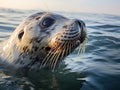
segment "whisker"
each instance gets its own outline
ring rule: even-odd
[[[52,53],[48,53],[50,54],[46,54],[48,55],[46,56],[41,64],[42,65],[44,65],[47,61],[48,59],[49,61],[50,56],[51,58],[53,54]]]
[[[87,42],[88,38],[86,37],[83,43],[79,46],[78,55],[79,55],[85,52],[86,45],[85,45]]]
[[[63,51],[58,55],[57,60],[58,60],[59,58],[59,62],[61,62],[63,57],[66,56],[67,56],[68,53],[70,53],[69,48],[65,48],[66,47],[70,47],[70,49],[72,44],[68,43],[64,43],[64,44],[63,48],[64,47]],[[54,70],[58,61],[56,61],[54,64],[53,70]]]
[[[52,67],[53,72],[55,68],[60,57],[61,53],[58,53],[58,54],[55,61],[54,62],[53,66]]]
[[[65,52],[65,56],[67,56],[69,47],[68,43],[66,43],[67,45],[66,44],[67,47]]]
[[[40,66],[41,69],[42,65],[44,67],[47,63],[50,58],[51,58],[54,53],[52,53],[56,50],[54,49],[50,51],[49,52],[43,60]]]
[[[69,44],[69,53],[71,53],[71,51],[72,47],[71,49],[72,44],[70,42]]]
[[[58,55],[58,53],[54,54],[54,55],[50,60],[50,64],[49,64],[52,69],[52,67],[53,66],[55,59],[56,61],[56,59]]]
[[[60,53],[62,54],[59,60],[59,62],[62,62],[63,56],[64,58],[66,51],[66,47],[63,52]]]
[[[54,59],[51,59],[52,61],[51,61],[51,69],[53,67],[55,60],[58,61],[57,57],[59,56],[60,53],[62,53],[62,51],[58,52],[60,48],[63,46],[63,44],[61,44],[56,51],[56,57]],[[58,52],[58,53],[57,53]]]
[[[65,51],[67,49],[63,49],[62,53],[62,57],[64,57]]]
[[[41,68],[43,66],[44,68],[47,63],[48,65],[54,72],[54,68],[55,69],[58,62],[61,62],[63,57],[66,56],[71,53],[76,46],[75,42],[76,44],[76,41],[71,41],[73,42],[65,42],[61,44],[58,45],[60,46],[56,46],[53,50],[52,48],[43,60],[40,66]],[[80,44],[78,52],[78,55],[80,55],[80,54],[85,52],[85,45],[87,41],[88,38],[86,36],[86,38],[82,44]]]

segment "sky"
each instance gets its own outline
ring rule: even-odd
[[[7,8],[22,9],[38,9],[46,11],[59,11],[74,12],[83,12],[98,13],[112,14],[116,15],[120,15],[120,0],[0,0],[0,7]]]

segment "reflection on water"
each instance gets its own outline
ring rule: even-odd
[[[3,90],[7,90],[7,88],[10,88],[10,90],[15,90],[19,89],[26,90],[55,90],[79,90],[82,86],[85,81],[85,73],[82,73],[70,72],[70,69],[67,69],[65,65],[61,65],[60,69],[59,67],[55,72],[53,72],[50,70],[42,70],[38,72],[34,71],[29,71],[31,72],[25,73],[23,75],[23,71],[22,73],[18,71],[14,72],[15,71],[9,71],[5,69],[1,69],[1,72],[0,77],[1,75],[0,84],[0,88]]]
[[[4,68],[3,65],[0,65],[0,90],[52,90],[120,90],[120,54],[120,17],[118,16],[112,15],[81,13],[75,13],[55,12],[61,14],[70,18],[77,18],[81,19],[86,22],[89,39],[86,48],[86,52],[83,54],[79,56],[77,55],[77,51],[74,52],[66,58],[64,62],[57,68],[55,72],[53,72],[50,70],[42,70],[38,72],[32,71],[23,74],[22,72],[16,71],[17,72]],[[6,39],[10,36],[12,32],[25,17],[35,12],[37,12],[36,10],[30,11],[4,9],[0,9],[0,42]]]

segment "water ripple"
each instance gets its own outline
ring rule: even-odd
[[[65,89],[75,90],[120,90],[120,38],[120,18],[119,16],[100,14],[80,13],[72,13],[56,12],[70,18],[77,18],[82,19],[86,23],[88,35],[89,39],[86,48],[86,52],[83,54],[79,56],[77,54],[77,50],[67,57],[63,63],[61,63],[60,67],[56,69],[55,73],[50,71],[51,70],[45,70],[38,72],[30,72],[28,76],[20,76],[19,72],[17,75],[13,75],[12,71],[6,70],[4,71],[2,66],[0,65],[0,76],[5,78],[0,78],[0,90],[4,90],[8,87],[12,90],[14,90],[22,88],[27,89],[29,90],[30,88],[38,90],[67,90]],[[25,17],[28,16],[34,12],[39,11],[37,10],[19,10],[5,9],[1,8],[0,11],[1,15],[0,16],[1,23],[0,21],[0,42],[8,38],[14,30]],[[5,72],[3,76],[3,71],[8,73],[6,74]],[[32,74],[30,73],[34,73],[34,75]]]

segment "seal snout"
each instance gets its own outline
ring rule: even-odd
[[[52,38],[51,42],[49,44],[50,47],[58,47],[62,45],[67,46],[69,45],[67,44],[70,44],[76,47],[73,48],[75,48],[85,41],[85,40],[87,36],[84,22],[80,20],[68,20],[65,25],[64,25],[60,31],[60,32],[57,33],[54,37],[55,38]],[[68,47],[63,47],[66,48]]]
[[[77,40],[75,41],[80,40],[81,44],[83,42],[86,36],[85,27],[85,25],[83,21],[79,20],[71,20],[67,22],[66,25],[63,26],[63,30],[57,35],[56,40],[56,41],[63,42],[71,41],[75,40]]]

